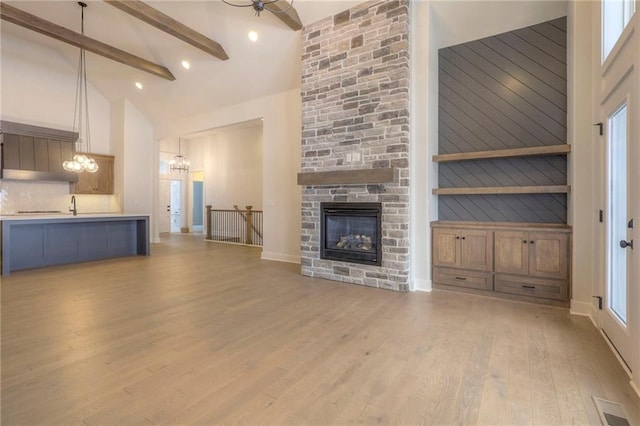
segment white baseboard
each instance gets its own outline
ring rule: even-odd
[[[574,315],[587,316],[591,316],[591,309],[592,305],[589,303],[582,302],[578,302],[573,300],[571,300],[570,309],[570,313]]]
[[[591,311],[589,317],[593,323],[594,327],[598,328],[601,326],[599,325],[600,319],[599,313],[600,311],[593,305],[591,305]]]
[[[591,321],[595,328],[599,328],[598,321],[599,321],[598,310],[593,304],[589,303],[582,302],[578,302],[571,300],[570,312],[572,315],[587,316]]]
[[[412,284],[411,289],[411,291],[432,292],[432,285],[431,280],[421,279],[415,279]]]
[[[300,264],[300,256],[290,255],[280,253],[266,252],[263,251],[261,255],[261,260],[267,260],[285,262],[289,263]]]

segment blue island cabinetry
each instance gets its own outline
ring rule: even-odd
[[[119,257],[150,254],[149,243],[149,216],[119,216],[44,218],[46,219],[34,218],[22,219],[18,217],[2,220],[2,275],[7,276],[13,271],[56,265]]]

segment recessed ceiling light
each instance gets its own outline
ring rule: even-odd
[[[190,63],[188,61],[184,60],[180,63],[182,63],[183,68],[188,69],[190,69]]]
[[[139,82],[135,82],[135,85],[137,89],[141,90],[143,89],[143,85]]]
[[[253,31],[250,31],[248,34],[249,39],[253,42],[256,42],[258,40],[258,36],[257,32]]]

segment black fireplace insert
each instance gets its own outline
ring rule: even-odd
[[[321,231],[320,258],[326,259],[381,266],[381,214],[382,210],[381,203],[338,203],[329,202],[321,204]]]

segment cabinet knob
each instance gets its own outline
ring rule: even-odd
[[[526,244],[527,244],[528,241],[527,240],[523,240],[523,243]]]
[[[462,239],[465,240],[467,238],[463,236]]]
[[[456,239],[460,239],[460,237],[458,236],[456,236]]]
[[[534,244],[534,241],[530,241],[530,244]]]

